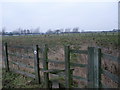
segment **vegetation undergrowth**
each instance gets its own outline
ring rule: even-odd
[[[2,88],[42,88],[43,86],[44,85],[35,83],[35,80],[31,78],[27,77],[24,76],[13,72],[6,72],[6,71],[4,68],[2,71]]]

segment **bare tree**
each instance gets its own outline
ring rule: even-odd
[[[54,33],[58,34],[62,31],[59,29],[58,29],[54,31],[56,32]]]
[[[53,34],[54,32],[50,29],[45,33],[48,34]]]
[[[30,34],[30,30],[28,28],[27,30],[27,34]]]
[[[18,29],[15,30],[11,32],[14,34],[20,34],[22,32]]]
[[[74,27],[72,32],[76,32],[75,33],[79,32],[79,27],[75,27],[75,29]]]
[[[69,33],[67,32],[70,32],[71,29],[70,28],[66,28],[65,31],[65,32]]]
[[[81,31],[82,32],[84,32],[83,28]]]
[[[34,28],[33,33],[39,33],[40,28],[39,27],[35,29]]]
[[[1,31],[2,35],[5,35],[6,31],[6,28],[4,26],[2,29],[2,33]]]

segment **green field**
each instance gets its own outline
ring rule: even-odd
[[[80,44],[80,45],[84,43],[88,44],[95,43],[99,46],[105,46],[109,45],[117,47],[115,46],[119,46],[118,39],[118,33],[116,33],[113,35],[112,33],[108,33],[107,35],[100,33],[82,33],[84,34],[80,33],[81,34],[77,33],[79,34],[73,33],[69,33],[71,34],[61,34],[55,35],[57,34],[49,35],[34,35],[18,36],[3,36],[2,39],[3,42],[6,42],[11,45],[28,45],[43,44],[45,43],[50,45],[59,44],[63,45],[67,44],[74,45],[72,44],[76,45],[74,44]]]
[[[113,34],[114,33],[110,32],[108,33],[107,34],[107,35],[103,33],[76,33],[64,34],[60,34],[44,35],[34,35],[18,36],[4,36],[2,37],[2,41],[3,43],[6,42],[9,44],[7,45],[18,46],[27,46],[40,45],[47,44],[52,47],[56,46],[57,45],[80,45],[81,47],[84,46],[88,47],[89,46],[93,46],[97,47],[106,48],[113,51],[118,52],[118,49],[120,49],[120,41],[119,36],[117,32]],[[111,52],[110,54],[112,54]]]
[[[87,49],[88,46],[101,47],[103,53],[104,52],[110,54],[114,56],[119,56],[120,44],[118,33],[107,33],[107,35],[103,33],[71,33],[69,34],[61,34],[43,35],[35,35],[17,36],[4,36],[2,37],[2,41],[3,43],[7,42],[9,46],[29,46],[38,45],[40,46],[46,44],[51,48],[48,57],[52,60],[64,60],[64,55],[63,51],[64,51],[63,47],[60,47],[66,45],[71,45],[69,46],[75,45],[74,49]],[[82,55],[75,54],[71,54],[71,61],[74,62],[82,63],[86,63],[86,56]],[[117,66],[118,65],[113,66],[114,63],[112,62],[108,62],[106,61],[102,63],[104,69],[105,68],[107,67],[107,70],[112,70],[112,73],[118,74],[118,71],[117,73],[115,68],[115,70],[111,68],[112,66],[116,68]],[[78,68],[80,69],[74,68],[76,69],[75,74],[78,75],[82,75],[84,77],[86,74],[84,69]],[[21,54],[21,53],[25,55],[30,54],[31,56],[33,52],[25,53],[27,52],[22,52],[22,51],[18,49],[18,50],[13,51],[17,53]],[[55,65],[56,64],[51,64],[51,67],[59,68],[63,68],[63,66]],[[5,77],[4,81],[5,81],[7,77],[11,77],[11,75],[10,73],[6,73],[7,76],[3,76]],[[3,87],[9,87],[10,85],[8,82],[8,86],[3,85],[5,86]],[[13,87],[15,83],[20,81],[15,81],[14,83],[13,81]],[[105,79],[105,82],[109,82],[109,80]],[[19,60],[23,62],[22,59],[18,59],[18,62]],[[10,60],[14,60],[11,57]],[[27,81],[29,81],[29,79],[24,80]],[[114,86],[116,85],[112,84],[110,85]],[[19,87],[20,86],[16,84],[16,86],[17,86]],[[16,60],[18,58],[14,58]],[[27,63],[29,62],[25,62],[23,63]],[[25,87],[27,86],[23,86],[21,87]],[[20,77],[17,78],[21,78],[21,75]],[[77,71],[78,70],[80,71]],[[13,76],[14,78],[14,75]]]

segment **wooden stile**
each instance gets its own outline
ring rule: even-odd
[[[43,71],[44,75],[45,88],[50,88],[49,73],[54,74],[65,76],[65,83],[66,88],[72,88],[73,78],[78,79],[82,81],[88,81],[88,88],[97,88],[97,89],[102,87],[103,85],[105,88],[105,85],[101,83],[101,73],[106,75],[107,76],[112,80],[117,83],[118,83],[118,87],[120,87],[120,78],[117,76],[111,73],[106,70],[101,70],[101,57],[106,58],[109,60],[118,61],[119,64],[120,57],[111,56],[111,55],[105,53],[101,53],[101,49],[99,48],[92,47],[88,47],[88,50],[76,50],[70,49],[69,45],[64,47],[65,55],[65,62],[63,61],[56,60],[52,60],[48,59],[48,46],[45,44],[43,52],[43,58],[39,57],[38,46],[39,45],[35,45],[34,48],[34,57],[22,55],[11,53],[9,52],[8,54],[8,47],[6,42],[4,45],[4,51],[5,57],[4,59],[6,71],[11,71],[13,70],[9,68],[9,63],[10,63],[8,59],[8,55],[15,56],[21,58],[25,58],[32,59],[34,58],[34,65],[35,75],[20,71],[14,70],[15,72],[31,77],[36,79],[36,82],[40,84],[41,83],[40,74],[40,70]],[[81,64],[70,62],[70,53],[88,54],[88,64]],[[70,66],[75,67],[81,67],[85,68],[85,66],[88,70],[87,77],[87,79],[79,76],[74,76],[73,73],[73,69],[70,69]],[[64,70],[54,69],[48,69],[48,62],[56,63],[61,64],[65,64],[65,68]],[[32,66],[24,64],[19,62],[15,62],[11,61],[11,63],[24,67],[30,68],[34,68]],[[43,68],[40,69],[39,67],[40,61],[43,61]],[[57,81],[55,81],[53,86],[54,88],[54,85],[58,87],[59,86],[59,82],[57,85],[55,82]],[[59,72],[65,72],[64,74]],[[17,46],[17,47],[22,48],[22,47]],[[52,86],[52,81],[51,84]],[[29,49],[28,47],[27,49]],[[39,60],[40,59],[42,60]]]

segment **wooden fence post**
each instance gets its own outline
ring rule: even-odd
[[[73,85],[73,70],[70,70],[70,73],[71,77],[70,75],[71,81],[71,85]]]
[[[5,57],[4,62],[5,60],[5,65],[6,71],[9,71],[9,67],[8,54],[7,43],[5,43],[4,46]]]
[[[71,78],[70,65],[70,53],[69,46],[65,46],[65,71],[66,75],[65,73],[66,77],[65,75],[66,81],[66,88],[70,88],[71,86]]]
[[[34,46],[34,65],[35,73],[36,81],[39,85],[40,83],[40,73],[39,69],[40,71],[39,64],[39,56],[38,49],[38,45]]]
[[[94,79],[93,69],[94,67],[93,66],[94,62],[93,64],[94,54],[94,48],[92,47],[88,47],[88,71],[87,75],[88,79],[88,88],[93,88],[94,86],[93,80],[94,82],[93,78]]]
[[[48,54],[47,56],[48,52],[48,47],[45,43],[43,55],[43,68],[44,70],[48,70]],[[46,72],[44,72],[44,76],[45,84],[45,88],[49,88],[49,74]]]
[[[100,88],[101,86],[101,82],[100,84],[101,80],[101,49],[92,47],[88,47],[88,76],[87,74],[88,78],[88,88]]]
[[[99,48],[94,48],[94,87],[97,88],[101,88],[101,49]]]

